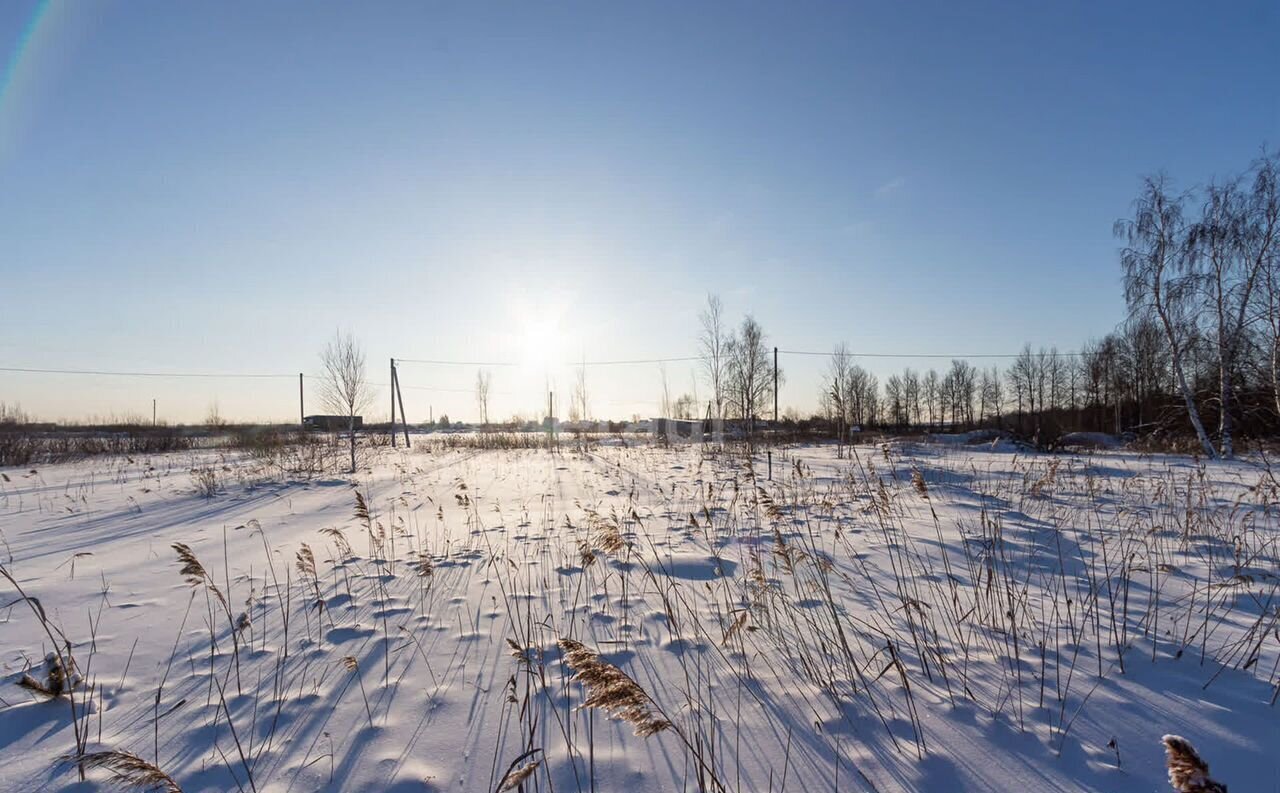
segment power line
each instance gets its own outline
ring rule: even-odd
[[[856,358],[905,359],[1016,359],[1024,353],[896,353],[848,351],[848,356]],[[679,356],[654,358],[576,361],[568,361],[551,365],[567,367],[659,364],[664,363],[695,362],[703,360],[703,356]],[[397,363],[413,363],[452,366],[486,366],[517,367],[522,364],[509,362],[456,361],[395,358]],[[779,355],[831,357],[835,352],[779,349]],[[1044,354],[1062,357],[1080,357],[1082,353],[1075,351],[1049,351]]]
[[[569,366],[598,366],[621,365],[644,364],[652,364],[674,362],[686,362],[703,360],[700,356],[688,356],[686,357],[678,357],[643,359],[589,361],[573,362],[564,365]]]
[[[513,367],[520,365],[513,362],[485,361],[436,360],[403,358],[398,357],[394,359],[397,364],[404,363],[447,366],[480,366]]]
[[[400,388],[407,390],[411,390],[435,392],[467,394],[475,394],[474,389],[466,388],[454,388],[427,386],[420,386],[401,384]],[[390,383],[370,381],[362,381],[363,384],[378,387],[390,387]],[[490,392],[494,395],[516,396],[513,392],[499,391],[501,392]]]
[[[0,372],[94,376],[200,379],[280,379],[297,377],[296,373],[192,372],[127,371],[85,369],[18,367],[0,366]],[[1024,353],[982,353],[964,354],[942,353],[895,353],[848,351],[849,356],[857,358],[900,359],[1016,359]],[[703,360],[702,356],[676,356],[638,359],[616,359],[566,362],[558,365],[569,367],[615,366],[691,362]],[[397,364],[402,363],[447,366],[474,366],[517,367],[521,364],[507,361],[478,361],[396,358]],[[780,349],[779,354],[800,356],[831,357],[834,352]],[[1062,357],[1080,357],[1083,353],[1075,351],[1056,351],[1047,354]],[[436,390],[445,391],[453,389],[436,389],[419,386],[404,386],[418,390]],[[471,389],[456,389],[456,393],[469,393]]]
[[[702,360],[699,356],[678,357],[583,361],[569,361],[550,365],[570,367],[651,364],[674,362],[688,362]],[[480,361],[437,360],[402,358],[396,357],[396,364],[407,363],[447,366],[476,366],[517,367],[522,365],[514,362],[494,361],[487,362]]]
[[[259,379],[272,378],[295,378],[298,374],[242,373],[173,372],[115,371],[74,369],[31,368],[23,367],[0,367],[0,372],[102,376],[169,378],[255,378]]]
[[[862,358],[910,359],[1014,359],[1019,357],[1024,353],[999,354],[991,353],[969,354],[913,353],[878,353],[847,351],[849,357]],[[832,357],[835,352],[828,352],[785,350],[779,349],[779,354],[809,356]],[[1079,357],[1082,353],[1071,351],[1053,351],[1045,354],[1063,357]]]

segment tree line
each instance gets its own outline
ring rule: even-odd
[[[854,428],[957,430],[990,427],[1017,433],[1042,446],[1051,446],[1067,432],[1086,431],[1188,439],[1208,457],[1233,456],[1237,439],[1268,437],[1280,428],[1280,155],[1264,152],[1246,171],[1192,190],[1177,191],[1165,174],[1144,178],[1130,216],[1116,222],[1113,231],[1122,242],[1119,261],[1129,315],[1116,329],[1070,353],[1027,344],[1008,366],[978,367],[966,360],[953,360],[945,370],[906,368],[883,381],[859,365],[846,343],[834,347],[818,392],[819,413],[810,421],[845,439]],[[726,324],[720,299],[712,295],[700,316],[699,344],[705,379],[713,391],[711,408],[718,417],[747,419],[763,414],[773,395],[771,364],[760,325],[749,315],[735,331]]]

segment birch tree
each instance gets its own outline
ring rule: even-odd
[[[1196,282],[1190,273],[1190,252],[1186,242],[1186,224],[1183,214],[1184,196],[1172,195],[1163,176],[1146,178],[1140,196],[1134,201],[1132,218],[1118,220],[1113,231],[1127,243],[1120,256],[1123,271],[1126,302],[1132,314],[1150,314],[1156,318],[1166,335],[1176,384],[1199,443],[1207,456],[1216,459],[1217,453],[1205,430],[1185,369],[1184,360],[1192,329],[1189,315]]]

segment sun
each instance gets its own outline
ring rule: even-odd
[[[525,321],[518,341],[521,350],[520,365],[527,370],[545,372],[561,362],[563,355],[564,338],[558,323],[540,319]]]

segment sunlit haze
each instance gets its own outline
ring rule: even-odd
[[[586,360],[592,417],[654,415],[662,395],[660,365],[604,362],[696,357],[697,315],[709,292],[720,295],[732,325],[751,313],[783,354],[782,408],[813,412],[824,359],[786,351],[827,352],[844,340],[854,353],[939,355],[936,359],[863,358],[859,363],[882,376],[905,366],[946,368],[952,355],[1016,353],[1023,343],[1069,350],[1114,328],[1125,316],[1112,222],[1127,213],[1143,174],[1165,169],[1186,187],[1247,165],[1264,143],[1280,141],[1280,13],[1274,3],[975,4],[397,3],[14,2],[0,8],[0,367],[161,373],[281,374],[279,379],[120,377],[0,371],[0,399],[46,420],[139,415],[198,422],[214,403],[230,419],[287,420],[297,415],[296,373],[316,374],[320,350],[337,328],[350,330],[367,351],[371,382],[387,383],[390,357],[463,365],[405,363],[400,372],[409,419],[476,418],[476,369],[492,370],[492,416],[541,416],[549,387],[567,401],[577,365]],[[671,392],[708,398],[693,361],[664,364]],[[371,416],[389,411],[381,389]]]

